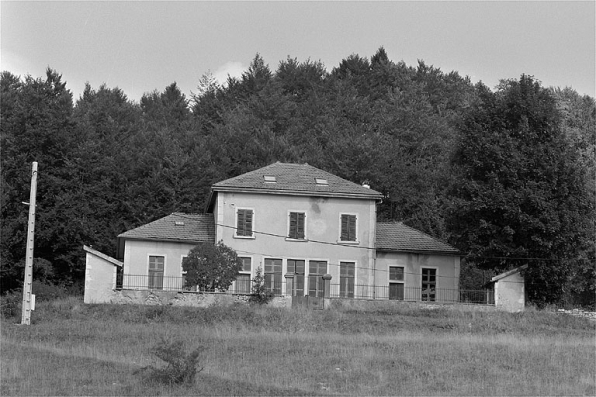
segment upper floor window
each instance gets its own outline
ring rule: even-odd
[[[242,237],[253,237],[253,227],[254,215],[252,209],[237,209],[236,235]]]
[[[288,238],[293,239],[305,239],[305,213],[301,212],[289,212],[289,225]]]
[[[340,241],[357,241],[357,235],[356,237],[357,230],[356,223],[357,219],[356,215],[341,214],[341,224]]]

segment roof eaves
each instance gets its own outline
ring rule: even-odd
[[[120,261],[105,254],[101,253],[101,252],[94,249],[85,245],[84,244],[83,248],[86,252],[96,256],[105,260],[111,263],[116,266],[121,267],[123,267],[123,262]]]
[[[524,265],[517,268],[515,268],[495,276],[491,279],[489,283],[495,282],[499,280],[514,274],[518,273],[522,270],[526,269],[529,265]]]
[[[353,193],[320,191],[303,190],[279,189],[257,188],[222,186],[215,186],[211,187],[213,191],[249,193],[255,193],[272,194],[283,195],[306,196],[331,197],[348,198],[379,200],[383,197],[381,193],[374,194],[374,193],[369,194]]]
[[[147,241],[160,241],[167,242],[182,243],[186,243],[197,244],[201,242],[213,242],[213,240],[208,240],[186,239],[181,239],[162,237],[156,237],[146,236],[142,237],[136,236],[129,236],[131,237],[126,236],[124,237],[118,236],[119,238],[123,238],[128,240]]]
[[[447,256],[457,256],[461,257],[464,256],[460,251],[456,250],[452,251],[444,250],[431,250],[433,249],[426,250],[422,250],[397,248],[377,247],[375,251],[386,252],[412,253],[419,254],[441,254]]]

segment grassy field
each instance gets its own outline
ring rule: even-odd
[[[475,311],[470,307],[421,308],[417,306],[398,304],[380,309],[344,309],[321,311],[294,310],[242,305],[204,309],[146,306],[84,305],[81,300],[72,298],[38,304],[30,326],[17,325],[21,318],[3,319],[1,326],[1,375],[0,395],[93,395],[97,396],[146,395],[323,395],[393,396],[398,395],[517,396],[596,395],[595,323],[583,318],[532,310],[517,314]],[[143,366],[163,364],[149,351],[163,338],[183,341],[189,351],[199,347],[205,348],[198,359],[203,368],[193,384],[171,386],[149,381],[136,372]]]

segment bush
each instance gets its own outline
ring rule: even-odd
[[[256,274],[252,281],[253,281],[252,288],[252,292],[248,302],[254,303],[261,304],[266,304],[270,302],[273,298],[273,293],[267,290],[264,281],[264,277],[261,268],[259,267],[256,272]]]
[[[186,383],[189,384],[194,383],[195,378],[197,373],[201,372],[203,368],[199,368],[199,356],[203,348],[198,348],[187,354],[184,348],[184,343],[180,340],[169,342],[164,337],[151,351],[151,353],[163,361],[167,363],[167,367],[157,368],[150,366],[144,367],[134,373],[142,372],[148,381],[154,381],[170,385]]]
[[[51,301],[68,297],[68,293],[65,288],[48,282],[43,282],[34,280],[32,284],[32,292],[35,296],[37,302]]]
[[[23,293],[21,289],[17,289],[11,291],[4,295],[0,296],[0,311],[3,318],[10,318],[19,316],[21,313],[21,306],[23,297]]]

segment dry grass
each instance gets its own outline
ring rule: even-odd
[[[82,305],[79,300],[69,299],[42,304],[34,314],[32,326],[16,325],[5,319],[2,323],[1,395],[345,395],[529,395],[595,395],[594,323],[584,319],[535,311],[519,314],[474,311],[465,308],[426,310],[403,305],[377,310],[304,311],[245,306],[202,309],[136,306]],[[159,365],[148,351],[163,337],[183,340],[190,350],[199,346],[206,347],[199,362],[203,368],[194,385],[172,387],[144,382],[133,371],[150,364]]]

